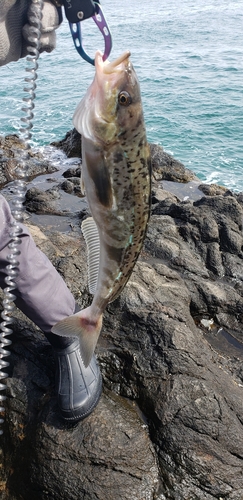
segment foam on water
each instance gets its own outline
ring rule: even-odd
[[[177,0],[172,0],[169,4],[164,0],[125,0],[115,3],[108,0],[103,0],[102,4],[113,35],[112,59],[126,49],[131,49],[132,61],[136,69],[141,86],[148,137],[149,141],[159,143],[198,175],[204,181],[216,182],[238,191],[243,190],[243,158],[242,141],[243,119],[243,22],[243,1],[215,0],[209,2],[202,0],[187,0],[178,4]],[[67,23],[65,21],[58,31],[57,48],[52,54],[41,54],[38,83],[38,95],[35,111],[35,124],[33,131],[35,143],[42,145],[63,137],[72,126],[72,116],[75,108],[93,79],[94,68],[80,59],[73,46]],[[18,61],[0,69],[0,134],[18,132],[21,111],[21,102],[25,61]],[[94,23],[90,20],[82,23],[83,37],[87,51],[92,54],[98,48],[102,48],[103,42]]]

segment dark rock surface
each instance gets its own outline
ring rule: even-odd
[[[62,149],[67,156],[68,157],[80,157],[82,156],[81,147],[81,136],[77,130],[75,129],[70,130],[72,131],[68,131],[66,135],[62,140],[51,143],[51,145],[57,148]]]
[[[180,201],[178,197],[165,191],[154,179],[152,214],[144,247],[131,278],[122,294],[106,311],[102,333],[97,348],[97,355],[103,375],[104,389],[102,399],[92,415],[73,427],[63,424],[58,415],[54,393],[54,368],[51,350],[41,333],[18,312],[12,350],[4,435],[2,439],[2,466],[0,471],[1,500],[67,500],[127,500],[243,500],[243,334],[243,239],[242,234],[243,196],[219,189],[194,201]],[[87,290],[87,274],[85,244],[78,228],[81,214],[73,220],[74,227],[64,233],[46,227],[46,219],[40,224],[45,234],[32,225],[33,236],[63,276],[82,308],[91,300]],[[77,175],[73,170],[69,179]]]
[[[198,179],[192,171],[186,168],[183,164],[167,153],[164,150],[161,146],[154,144],[150,144],[151,159],[153,172],[154,177],[158,180],[165,180],[175,182],[185,183],[186,182],[198,180]]]
[[[60,199],[60,194],[58,190],[54,188],[51,188],[45,191],[43,191],[37,188],[33,187],[28,190],[26,194],[26,202],[25,200],[26,209],[30,212],[34,212],[38,214],[48,214],[48,213],[52,214],[61,215],[62,211],[58,209],[56,201]]]
[[[198,187],[198,189],[202,191],[204,194],[208,196],[223,195],[227,193],[229,195],[233,195],[233,193],[229,190],[226,187],[215,184],[200,184]]]
[[[98,408],[83,423],[72,427],[64,424],[59,417],[56,402],[50,390],[50,384],[53,380],[53,363],[48,346],[35,334],[25,330],[22,340],[19,333],[15,340],[12,354],[13,374],[8,383],[8,405],[5,440],[8,444],[7,461],[11,466],[7,487],[11,498],[23,498],[27,500],[50,499],[108,499],[123,498],[128,500],[135,499],[152,498],[152,493],[157,487],[159,473],[155,453],[148,434],[147,428],[140,419],[135,409],[125,399],[107,391],[103,394]]]
[[[16,179],[16,169],[19,163],[23,158],[23,144],[17,135],[9,135],[4,137],[0,135],[0,189],[6,184]],[[26,174],[29,180],[37,176],[42,174],[55,172],[57,169],[47,160],[43,156],[40,152],[34,152],[30,150],[25,159]]]

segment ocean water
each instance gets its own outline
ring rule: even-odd
[[[237,191],[243,191],[243,1],[217,0],[186,0],[182,2],[159,0],[125,0],[118,2],[103,0],[102,5],[113,36],[113,47],[111,59],[119,55],[124,49],[129,49],[140,81],[148,139],[163,146],[166,151],[170,153],[198,175],[202,181],[215,182]],[[36,145],[42,146],[60,138],[72,127],[72,114],[93,78],[94,68],[81,59],[74,48],[66,20],[57,32],[57,49],[50,54],[42,54],[39,62],[38,85],[33,132],[33,140]],[[0,134],[18,132],[20,122],[25,71],[25,60],[0,68]],[[103,49],[103,41],[93,20],[82,22],[83,40],[87,50],[92,56],[97,48]]]

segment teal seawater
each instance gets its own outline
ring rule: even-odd
[[[103,0],[102,4],[113,35],[113,49],[111,58],[116,58],[125,48],[132,52],[132,60],[140,80],[148,138],[150,142],[158,143],[196,173],[203,181],[219,183],[237,191],[243,190],[243,7],[243,1],[217,0],[212,1],[198,0],[171,1],[159,0],[123,0],[119,2]],[[94,68],[79,57],[74,48],[66,20],[57,32],[57,48],[52,54],[41,54],[40,61],[33,138],[34,143],[40,146],[63,137],[72,126],[72,117],[74,110],[93,78]],[[20,122],[25,71],[25,60],[0,68],[0,134],[18,132]],[[88,52],[93,54],[97,48],[103,48],[102,40],[94,23],[90,20],[82,23],[84,43]]]

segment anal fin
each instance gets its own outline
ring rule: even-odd
[[[96,224],[93,218],[89,217],[82,222],[81,227],[82,232],[87,245],[88,257],[88,284],[90,293],[94,294],[97,288],[98,276],[99,272],[100,250],[100,241],[98,229]]]

